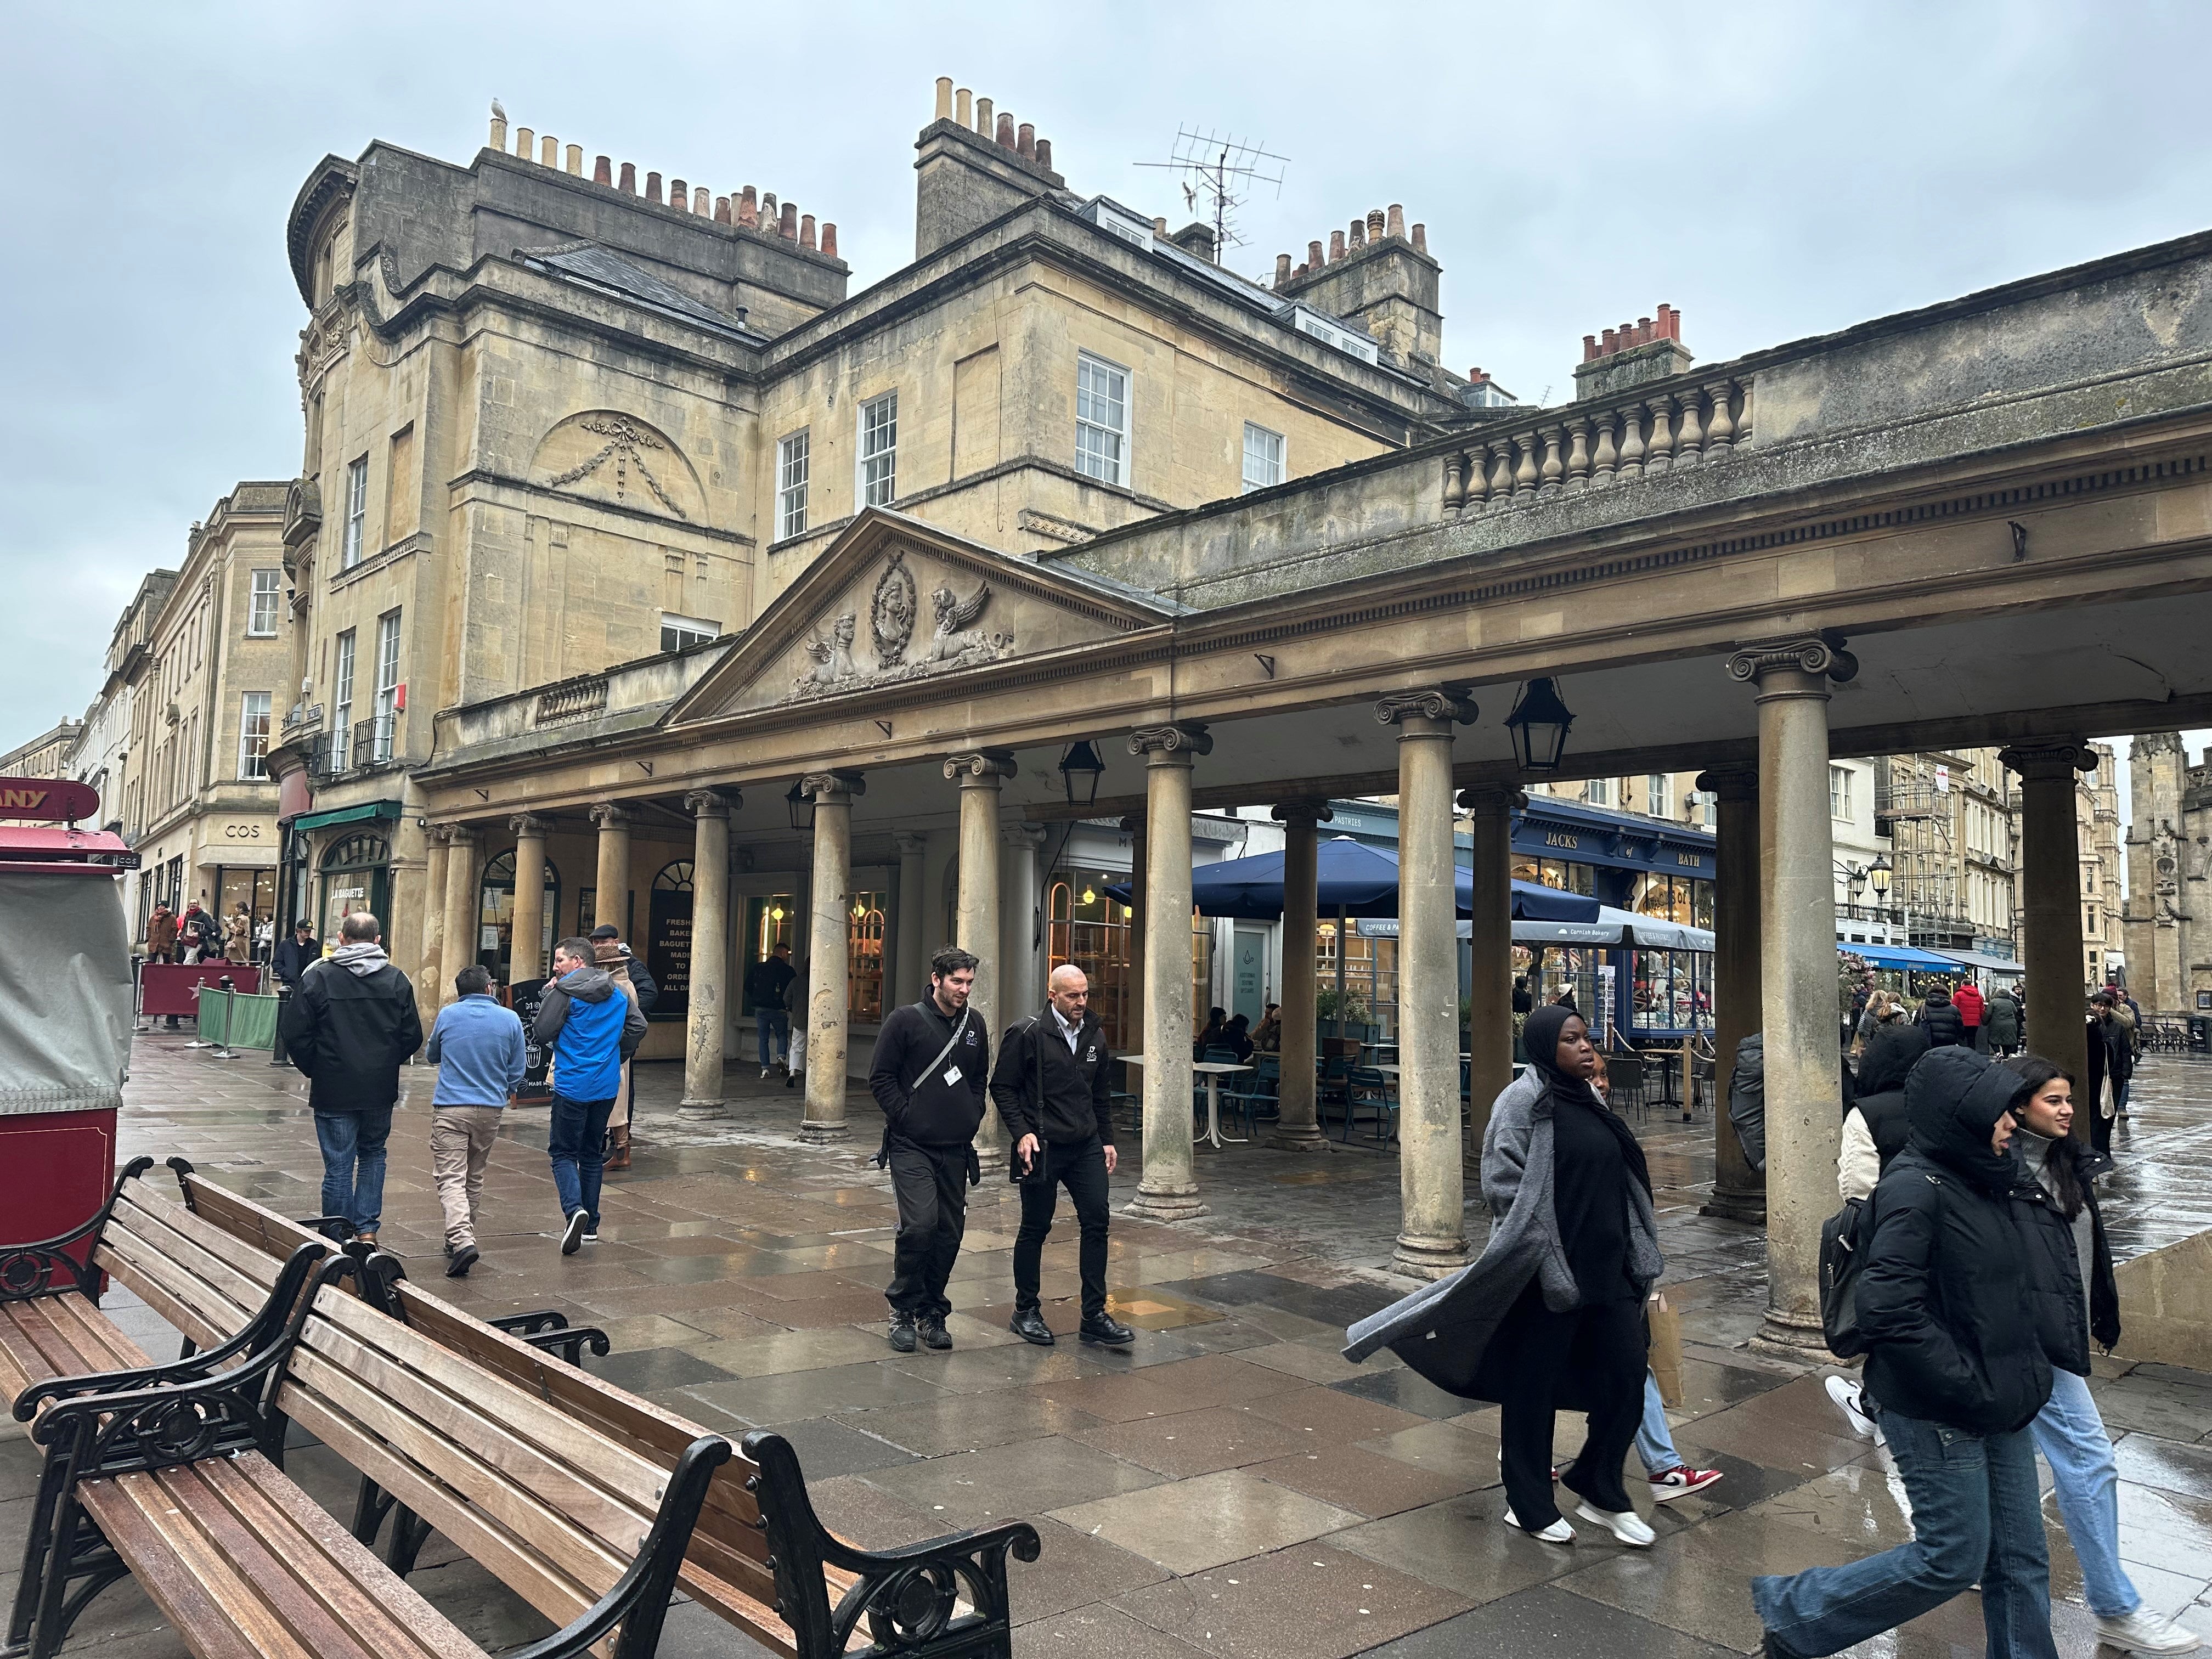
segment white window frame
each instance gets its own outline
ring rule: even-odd
[[[278,630],[282,601],[282,569],[272,568],[251,570],[246,636],[255,638],[276,637]]]
[[[719,623],[710,620],[685,617],[663,611],[660,614],[660,650],[664,653],[677,651],[720,637],[721,630]],[[678,641],[672,645],[668,638],[672,632],[678,635]]]
[[[1250,421],[1244,422],[1242,476],[1243,493],[1279,485],[1287,476],[1287,441],[1285,435]],[[1255,436],[1273,442],[1272,458],[1268,455],[1264,442],[1259,458],[1264,465],[1273,465],[1273,477],[1254,477]]]
[[[392,759],[398,694],[402,611],[397,608],[380,617],[377,644],[376,679],[373,712],[375,724],[371,760],[380,764]]]
[[[1618,799],[1615,780],[1609,778],[1592,778],[1584,782],[1584,803],[1593,805],[1610,808],[1617,805]]]
[[[1127,488],[1131,471],[1133,374],[1129,369],[1091,352],[1079,351],[1076,384],[1074,466],[1081,475],[1119,488]],[[1118,410],[1118,426],[1100,416],[1109,416]],[[1107,383],[1103,392],[1095,383],[1103,376]],[[1093,447],[1086,452],[1086,440],[1093,440]],[[1087,387],[1086,374],[1094,383]]]
[[[1671,778],[1666,774],[1646,775],[1645,782],[1648,815],[1667,818],[1671,816]]]
[[[241,696],[238,779],[246,781],[267,781],[268,775],[265,757],[271,739],[271,692],[246,692]],[[252,745],[258,738],[258,750]]]
[[[890,506],[896,499],[896,476],[898,394],[896,387],[860,405],[856,429],[855,510],[870,506]],[[890,440],[872,451],[869,447],[872,439],[887,429]],[[881,412],[888,410],[887,419]]]
[[[811,427],[789,434],[779,441],[777,453],[777,541],[804,534],[808,523],[808,502],[811,472]]]
[[[363,556],[368,459],[365,455],[350,463],[348,469],[347,504],[340,568],[348,570],[359,563]]]
[[[351,719],[353,684],[357,645],[356,630],[349,628],[337,635],[337,668],[332,683],[331,770],[343,773],[352,757]]]
[[[1832,764],[1830,768],[1830,793],[1832,821],[1850,822],[1853,817],[1851,773],[1848,767]]]

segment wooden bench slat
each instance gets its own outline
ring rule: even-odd
[[[106,1346],[83,1334],[76,1319],[61,1310],[60,1304],[83,1301],[73,1292],[8,1305],[9,1323],[13,1337],[11,1346],[33,1381],[113,1368],[106,1362]]]
[[[248,1651],[266,1659],[319,1659],[292,1636],[259,1595],[152,1474],[138,1473],[84,1484],[78,1488],[81,1499],[105,1528],[107,1512],[125,1506],[142,1516],[156,1536],[160,1567],[175,1562],[191,1574],[215,1604],[215,1618],[227,1624],[243,1640]],[[98,1510],[89,1495],[103,1486],[109,1489]]]
[[[212,1323],[233,1322],[240,1327],[266,1302],[270,1286],[255,1285],[191,1243],[180,1237],[149,1213],[120,1204],[101,1237],[99,1250],[131,1263],[137,1272],[153,1278],[198,1308]]]
[[[479,1648],[301,1490],[258,1454],[247,1454],[222,1465],[223,1479],[240,1481],[273,1510],[287,1516],[300,1532],[313,1539],[325,1555],[347,1571],[353,1583],[370,1589],[377,1608],[404,1630],[415,1645],[431,1659],[483,1659]],[[397,1652],[386,1649],[389,1659],[399,1659]]]
[[[319,1659],[379,1659],[378,1650],[356,1638],[358,1625],[341,1621],[325,1601],[305,1587],[301,1576],[333,1579],[319,1556],[276,1516],[255,1515],[256,1525],[247,1526],[232,1507],[229,1496],[208,1478],[223,1460],[161,1470],[154,1478],[181,1520],[195,1528],[209,1546],[251,1588],[270,1619],[280,1625],[287,1637]],[[404,1659],[404,1650],[384,1654],[383,1659]],[[364,1597],[358,1613],[368,1613]]]
[[[280,1394],[280,1404],[291,1418],[402,1504],[433,1514],[433,1525],[489,1571],[556,1625],[566,1626],[592,1604],[597,1595],[585,1595],[573,1583],[550,1571],[542,1560],[473,1510],[453,1509],[440,1490],[411,1465],[392,1455],[380,1440],[319,1397],[289,1384]]]
[[[74,1293],[46,1299],[51,1304],[46,1310],[58,1327],[77,1333],[73,1339],[81,1352],[100,1356],[96,1370],[137,1369],[151,1363],[149,1356],[89,1301]]]
[[[164,1312],[164,1317],[201,1346],[213,1346],[234,1334],[237,1318],[234,1304],[149,1247],[144,1241],[125,1234],[112,1241],[103,1239],[94,1253],[94,1264],[112,1273],[136,1294]],[[173,1317],[167,1309],[178,1310]]]
[[[179,1259],[213,1258],[232,1279],[223,1286],[233,1299],[259,1306],[281,1274],[283,1261],[236,1239],[161,1194],[143,1180],[127,1187],[118,1215],[128,1213],[134,1231],[151,1228],[182,1241],[192,1254]]]
[[[253,1238],[263,1250],[280,1261],[289,1258],[302,1243],[317,1242],[328,1244],[331,1241],[319,1233],[194,1173],[184,1177],[184,1189],[189,1193],[197,1212],[219,1226],[228,1226],[240,1238]]]
[[[666,1484],[666,1473],[620,1441],[470,1362],[411,1328],[350,1298],[326,1290],[317,1296],[316,1311],[331,1328],[408,1372],[417,1373],[471,1408],[472,1423],[457,1420],[436,1425],[446,1433],[498,1434],[501,1438],[470,1447],[480,1454],[512,1438],[581,1475],[588,1485],[617,1494],[632,1508],[650,1516]],[[306,1338],[310,1346],[323,1351],[325,1338],[311,1320]],[[351,1359],[333,1352],[331,1358],[351,1370]]]
[[[198,1659],[259,1659],[259,1656],[228,1615],[224,1603],[196,1571],[191,1563],[171,1550],[164,1534],[142,1510],[123,1481],[149,1480],[143,1475],[82,1483],[77,1489],[78,1499],[121,1557],[131,1565],[134,1577],[173,1627],[184,1635]]]

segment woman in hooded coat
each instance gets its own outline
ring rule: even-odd
[[[1530,1068],[1497,1097],[1485,1139],[1481,1187],[1495,1219],[1488,1243],[1478,1261],[1351,1328],[1346,1356],[1356,1361],[1387,1346],[1418,1373],[1455,1395],[1499,1402],[1507,1522],[1551,1543],[1571,1543],[1575,1529],[1559,1516],[1550,1476],[1553,1416],[1562,1407],[1589,1413],[1588,1438],[1559,1483],[1582,1500],[1577,1512],[1635,1547],[1648,1547],[1655,1535],[1632,1508],[1620,1474],[1640,1419],[1648,1346],[1644,1302],[1662,1270],[1648,1172],[1636,1139],[1591,1090],[1596,1055],[1580,1016],[1554,1003],[1532,1012],[1523,1033]]]
[[[1752,1579],[1752,1597],[1765,1629],[1765,1653],[1784,1658],[1830,1655],[1934,1610],[1978,1582],[1989,1655],[2057,1659],[2050,1627],[2049,1570],[2031,1425],[2051,1395],[2051,1373],[2036,1319],[2034,1286],[2011,1215],[2020,1164],[2011,1141],[2027,1080],[1968,1048],[1941,1045],[1913,1066],[1905,1087],[1911,1144],[1884,1170],[1860,1229],[1866,1252],[1855,1296],[1860,1330],[1868,1345],[1863,1382],[1910,1497],[1915,1538],[1850,1565]]]

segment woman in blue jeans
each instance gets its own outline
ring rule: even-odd
[[[2094,1188],[2094,1173],[2103,1162],[2069,1138],[2074,1117],[2074,1075],[2045,1059],[2028,1054],[2003,1062],[2025,1082],[2028,1091],[2020,1107],[2021,1165],[2013,1214],[2031,1278],[2039,1331],[2053,1370],[2053,1393],[2031,1427],[2035,1443],[2051,1468],[2060,1512],[2081,1566],[2086,1595],[2102,1644],[2138,1653],[2183,1653],[2198,1646],[2197,1636],[2147,1610],[2118,1559],[2118,1471],[2111,1442],[2087,1383],[2092,1339],[2108,1352],[2120,1337],[2118,1299],[2111,1255]]]
[[[1907,1622],[1979,1583],[1989,1659],[2057,1659],[2050,1628],[2048,1562],[2030,1425],[2051,1394],[2051,1374],[2032,1310],[2033,1286],[2011,1215],[2019,1159],[2010,1148],[2027,1079],[1969,1048],[1947,1045],[1917,1062],[1905,1083],[1911,1141],[1882,1174],[1861,1228],[1869,1237],[1856,1297],[1859,1327],[1868,1343],[1864,1381],[1911,1500],[1916,1537],[1899,1547],[1847,1565],[1751,1581],[1768,1656],[1826,1656]]]

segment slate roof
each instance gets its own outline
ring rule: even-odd
[[[517,251],[525,264],[587,286],[617,293],[626,298],[714,331],[757,342],[768,337],[748,327],[739,318],[709,307],[630,261],[595,243],[581,242],[551,249]]]

